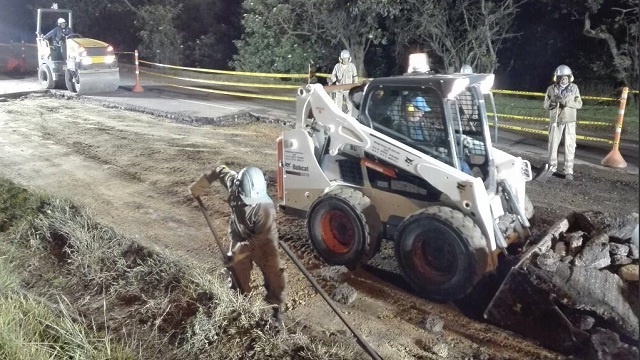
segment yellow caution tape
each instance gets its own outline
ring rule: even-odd
[[[295,97],[277,96],[263,95],[235,92],[218,90],[197,88],[195,87],[186,86],[171,84],[165,84],[170,86],[192,90],[213,93],[228,95],[245,97],[254,98],[258,98],[276,100],[291,101],[295,101],[296,99]]]
[[[266,84],[251,83],[235,82],[217,81],[200,79],[188,78],[168,75],[142,70],[140,70],[141,73],[145,73],[163,77],[189,81],[196,82],[214,84],[220,85],[239,86],[249,87],[268,88],[296,89],[300,88],[302,85],[288,85]]]
[[[231,71],[197,68],[176,66],[156,63],[139,60],[139,62],[160,67],[178,69],[194,71],[198,72],[211,73],[221,74],[236,75],[249,76],[264,77],[287,78],[308,78],[308,74],[288,74],[266,73],[243,72],[235,71]]]
[[[540,117],[523,116],[517,115],[501,114],[497,114],[498,117],[503,118],[522,120],[545,121],[549,121],[549,119]],[[611,123],[592,121],[577,121],[578,124],[585,125],[607,126],[611,126]],[[488,116],[493,116],[493,113],[487,113]]]
[[[532,92],[520,91],[504,90],[494,89],[490,91],[494,92],[492,93],[505,94],[521,95],[536,96],[545,96],[545,93]]]
[[[533,92],[519,91],[505,90],[501,90],[495,89],[491,91],[494,93],[501,94],[522,95],[533,96],[537,96],[544,97],[546,93]],[[605,97],[585,96],[581,96],[582,99],[586,100],[590,100],[613,101],[617,101],[620,99],[615,98]]]
[[[544,135],[548,135],[548,131],[545,130],[533,129],[523,127],[500,124],[497,126],[500,128],[518,131],[524,132],[533,133]],[[581,140],[590,141],[603,142],[613,144],[612,140],[597,138],[588,136],[576,135],[576,139]],[[494,126],[492,123],[490,126]]]

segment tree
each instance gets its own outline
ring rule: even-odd
[[[255,57],[275,64],[280,63],[295,66],[298,72],[311,61],[315,63],[335,62],[341,49],[348,49],[360,74],[364,74],[364,57],[371,44],[383,43],[388,40],[387,34],[380,30],[382,22],[396,14],[400,8],[399,2],[383,0],[289,0],[285,1],[267,0],[245,0],[243,4],[245,13],[242,23],[246,31],[241,40],[236,43],[239,52],[235,59],[236,66],[241,67],[256,62]],[[289,60],[276,58],[285,55]]]
[[[628,86],[633,86],[637,88],[640,84],[640,8],[637,0],[620,1],[608,11],[609,16],[601,17],[597,27],[592,23],[592,19],[599,13],[605,12],[602,7],[604,0],[588,0],[584,15],[584,28],[583,32],[586,36],[605,41],[612,57],[617,77]]]
[[[498,49],[502,46],[504,41],[516,35],[508,32],[521,2],[516,0],[495,1],[483,0],[459,0],[455,1],[439,0],[414,0],[406,3],[401,16],[397,17],[396,25],[391,27],[396,31],[397,50],[395,54],[404,56],[406,49],[416,48],[438,57],[442,64],[443,69],[450,72],[459,70],[463,64],[470,64],[475,71],[492,73],[499,65],[497,55]]]
[[[591,70],[605,74],[608,67],[614,68],[613,75],[618,81],[630,86],[637,87],[640,81],[640,10],[638,0],[546,0],[557,11],[552,16],[569,18],[573,21],[582,21],[582,34],[591,39],[595,39],[595,43],[590,46],[604,45],[608,53],[601,61],[605,63]]]

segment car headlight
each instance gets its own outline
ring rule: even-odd
[[[88,65],[92,64],[92,59],[90,57],[86,57],[86,56],[81,58],[81,63],[84,65]]]

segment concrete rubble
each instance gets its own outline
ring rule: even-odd
[[[507,276],[485,313],[487,319],[505,328],[536,340],[546,347],[567,354],[592,359],[616,359],[637,358],[639,337],[638,248],[632,237],[638,226],[638,213],[612,218],[598,212],[583,213],[574,213],[551,227],[543,239],[527,252]]]

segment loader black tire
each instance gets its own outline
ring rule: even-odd
[[[457,210],[444,206],[432,206],[421,210],[407,217],[399,226],[395,242],[395,254],[402,274],[405,279],[420,296],[437,301],[450,301],[459,299],[469,292],[481,275],[483,267],[486,263],[486,252],[476,253],[472,247],[470,239],[484,239],[484,235],[472,219]]]
[[[332,190],[316,199],[309,209],[307,220],[307,227],[312,246],[321,259],[331,265],[342,265],[352,269],[369,260],[379,250],[382,231],[382,225],[378,215],[369,198],[359,191],[348,187],[341,187]]]
[[[38,79],[41,85],[44,89],[52,89],[55,87],[56,83],[53,77],[53,76],[52,72],[50,68],[47,64],[43,64],[39,67],[38,74]]]

